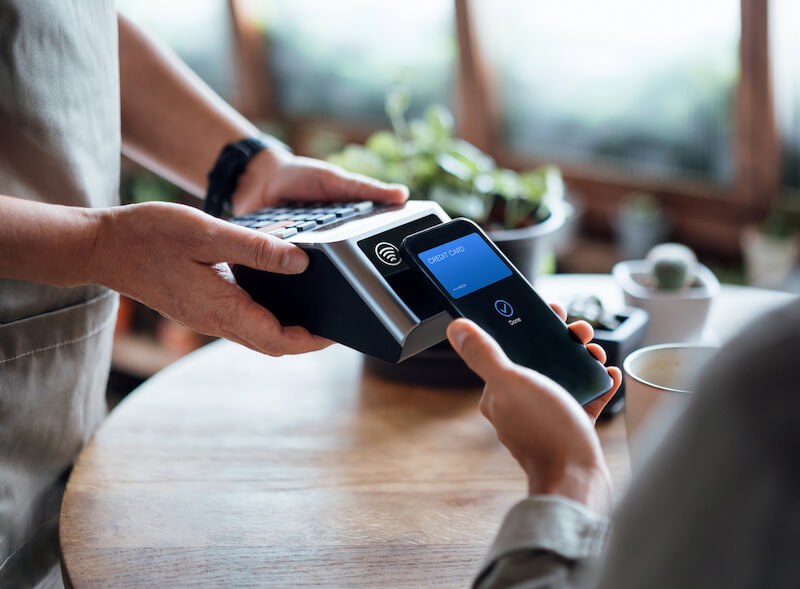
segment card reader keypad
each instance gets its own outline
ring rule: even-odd
[[[377,207],[381,206],[369,201],[344,203],[318,202],[295,202],[264,208],[230,220],[232,222],[250,228],[262,231],[280,238],[288,238],[298,233],[311,231],[337,223],[349,220],[371,212]]]

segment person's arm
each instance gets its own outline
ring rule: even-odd
[[[222,100],[169,50],[156,44],[124,16],[119,15],[119,43],[123,153],[199,197],[205,193],[207,176],[225,144],[244,138],[258,135],[258,129]],[[408,195],[407,188],[397,185],[388,185],[366,177],[350,173],[321,161],[295,156],[282,149],[266,149],[253,156],[233,196],[234,213],[239,214],[275,203],[278,199],[404,201]]]
[[[796,300],[754,320],[733,337],[707,365],[697,382],[693,402],[681,415],[659,413],[661,419],[651,422],[654,438],[649,440],[646,464],[634,480],[614,516],[614,530],[594,587],[598,589],[665,589],[679,587],[723,587],[727,589],[800,587],[800,562],[797,557],[800,534],[800,476],[797,471],[800,454],[800,387],[797,368],[800,345],[800,301]]]
[[[269,311],[257,304],[237,285],[226,262],[237,263],[276,273],[298,273],[305,269],[309,260],[302,250],[280,240],[212,217],[190,207],[165,203],[149,203],[104,209],[59,206],[0,196],[0,277],[31,281],[58,286],[68,286],[91,283],[104,285],[131,297],[201,333],[224,337],[271,355],[303,352],[318,349],[331,343],[299,327],[283,327]]]
[[[495,589],[507,587],[572,587],[581,585],[582,565],[601,552],[607,534],[607,518],[612,502],[611,480],[594,427],[594,421],[621,383],[621,372],[616,368],[608,368],[615,384],[610,391],[583,408],[561,387],[541,374],[512,363],[492,338],[472,322],[459,318],[447,329],[450,342],[465,361],[486,383],[479,408],[496,429],[500,440],[511,452],[527,474],[529,497],[512,508],[506,517],[474,586],[481,589]],[[600,361],[605,361],[605,355],[599,346],[588,343],[594,334],[586,322],[577,322],[569,327]],[[563,309],[555,307],[560,316],[565,317]]]
[[[290,243],[219,220],[186,206],[154,203],[94,210],[38,203],[0,195],[0,276],[58,286],[94,283],[112,288],[199,332],[228,338],[270,355],[307,352],[332,343],[297,326],[283,327],[269,311],[256,303],[235,282],[228,263],[238,263],[269,272],[300,273],[308,264],[307,254]],[[199,196],[205,192],[207,175],[225,144],[257,133],[256,129],[215,95],[171,53],[156,46],[127,20],[119,17],[122,132],[125,153]],[[282,198],[368,199],[401,203],[408,196],[406,187],[386,185],[307,158],[298,158],[281,149],[264,149],[251,159],[232,198],[235,212],[258,208]]]

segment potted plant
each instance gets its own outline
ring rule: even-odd
[[[767,288],[778,288],[782,286],[800,259],[800,240],[798,236],[798,221],[799,215],[791,210],[788,197],[775,202],[764,224],[759,227],[752,226],[744,229],[741,239],[741,243],[748,285]]]
[[[520,173],[497,167],[493,159],[473,145],[454,136],[454,123],[452,115],[445,107],[436,105],[428,108],[421,119],[406,120],[409,95],[399,89],[387,95],[386,110],[393,130],[381,130],[372,134],[363,145],[350,144],[338,152],[328,156],[329,161],[350,171],[364,174],[386,182],[400,183],[409,187],[411,198],[436,201],[452,217],[466,217],[480,224],[500,248],[532,283],[542,271],[556,234],[572,211],[564,199],[564,185],[559,168],[546,166]]]
[[[648,319],[647,311],[633,307],[627,307],[616,313],[606,310],[601,300],[596,296],[574,298],[567,306],[567,323],[582,320],[586,321],[594,328],[594,337],[592,341],[600,345],[607,354],[607,364],[621,367],[624,360],[629,354],[643,345]],[[624,406],[625,385],[624,380],[619,389],[603,410],[601,417],[610,417],[620,412]]]
[[[707,267],[697,262],[695,254],[688,247],[678,244],[668,243],[655,246],[644,260],[631,260],[618,263],[613,267],[613,276],[623,291],[626,305],[644,309],[649,316],[644,345],[692,341],[698,340],[702,334],[711,302],[719,291],[719,282]]]
[[[658,200],[650,194],[644,193],[631,193],[618,210],[612,224],[615,233],[616,241],[624,258],[629,259],[642,259],[650,249],[664,240],[668,232],[669,227]]]

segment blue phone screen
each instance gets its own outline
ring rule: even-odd
[[[457,299],[512,275],[512,271],[505,263],[477,233],[472,233],[418,254],[419,259],[423,262],[452,298]]]

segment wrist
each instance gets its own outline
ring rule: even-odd
[[[239,140],[225,144],[212,168],[209,172],[204,207],[205,212],[217,217],[225,217],[235,214],[234,207],[234,195],[237,193],[247,171],[262,166],[252,166],[251,161],[257,158],[261,161],[266,160],[268,170],[278,164],[278,153],[283,152],[288,153],[288,148],[279,141],[266,135],[249,136]],[[267,157],[261,156],[264,152],[269,152]]]
[[[107,263],[115,258],[113,242],[116,209],[122,207],[111,207],[113,208],[93,209],[88,211],[88,228],[91,244],[86,265],[87,281],[94,284],[98,284],[112,288],[116,288],[110,274],[110,270],[115,265]]]
[[[240,178],[236,189],[231,196],[231,204],[234,217],[263,207],[268,200],[270,181],[280,175],[282,169],[286,167],[295,157],[290,151],[277,147],[268,146],[260,151],[251,158]]]
[[[548,474],[544,476],[533,470],[528,470],[528,487],[529,495],[558,495],[582,504],[592,511],[602,515],[609,515],[613,502],[613,487],[608,469],[603,460],[590,465],[567,465],[558,472]]]

